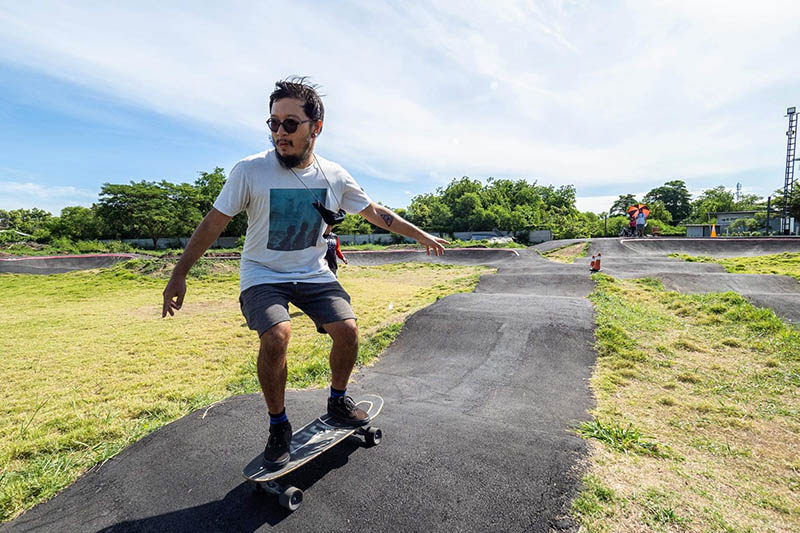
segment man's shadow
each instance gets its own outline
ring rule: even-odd
[[[261,491],[252,482],[244,481],[225,495],[223,499],[196,506],[136,520],[126,520],[100,530],[101,533],[138,531],[205,532],[256,531],[265,524],[275,526],[292,513],[279,505],[277,496]],[[345,466],[349,461],[349,456],[360,448],[368,447],[363,440],[355,436],[351,436],[294,471],[280,478],[278,482],[285,486],[289,485],[299,488],[305,492],[332,470]],[[310,498],[325,498],[324,494],[316,494],[312,491],[305,495]],[[302,507],[296,512],[302,512]]]

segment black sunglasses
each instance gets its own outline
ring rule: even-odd
[[[315,121],[310,119],[308,120],[299,121],[295,119],[288,118],[283,121],[282,122],[274,118],[269,118],[267,121],[267,125],[272,132],[277,133],[282,125],[287,133],[291,134],[296,132],[300,124],[307,122],[313,122]]]

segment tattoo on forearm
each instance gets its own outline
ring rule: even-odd
[[[390,214],[386,213],[379,214],[389,228],[392,224],[394,220],[394,216]]]

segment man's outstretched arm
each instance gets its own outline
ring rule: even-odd
[[[220,235],[232,217],[224,214],[213,207],[194,231],[180,259],[173,270],[171,277],[163,293],[162,319],[168,314],[173,317],[175,311],[181,308],[186,291],[185,279],[190,269]]]
[[[378,227],[413,239],[425,246],[429,256],[433,250],[435,256],[444,255],[444,245],[449,243],[449,241],[431,235],[405,220],[395,213],[386,207],[375,203],[372,203],[358,214],[371,223]]]

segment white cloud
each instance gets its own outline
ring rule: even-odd
[[[28,182],[0,181],[0,209],[6,210],[39,208],[58,216],[64,206],[82,206],[89,207],[98,199],[98,192],[71,186],[45,186],[35,183]]]
[[[763,3],[630,1],[598,2],[437,2],[432,5],[367,1],[330,4],[303,2],[272,4],[253,2],[220,5],[137,3],[135,7],[117,3],[6,3],[0,10],[0,60],[39,70],[168,115],[202,121],[221,131],[251,139],[264,137],[267,96],[275,80],[291,74],[311,74],[324,88],[327,118],[319,152],[342,162],[355,173],[419,187],[445,183],[457,175],[519,177],[580,187],[628,184],[681,177],[689,184],[695,177],[757,169],[775,169],[776,186],[780,181],[784,146],[782,114],[800,80],[800,70],[790,67],[800,45],[797,2],[781,1]]]

